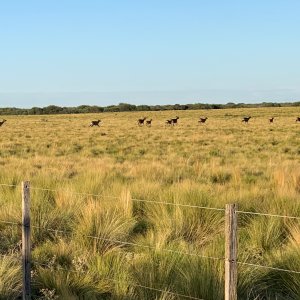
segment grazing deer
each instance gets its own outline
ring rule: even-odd
[[[0,127],[8,120],[2,119],[4,120],[0,121]]]
[[[270,118],[269,117],[269,122],[272,123],[274,122],[274,117]]]
[[[248,123],[249,119],[250,121],[251,116],[247,116],[249,117],[244,117],[242,121],[243,122]]]
[[[179,118],[177,115],[176,118],[172,118],[171,121],[171,123],[174,127],[175,123],[177,126],[178,122],[177,122]]]
[[[199,123],[205,123],[208,118],[207,117],[203,118],[201,116],[198,122]]]
[[[296,120],[296,122],[300,122],[300,117],[297,117]]]
[[[100,124],[101,120],[94,120],[96,121],[91,121],[90,125],[89,126],[89,127],[98,126],[99,128],[99,122]]]
[[[137,123],[139,126],[143,126],[145,121],[147,117],[143,117],[145,118],[139,119],[138,118]]]
[[[146,120],[146,126],[151,127],[152,119],[148,120]]]

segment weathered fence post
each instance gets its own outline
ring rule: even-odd
[[[225,219],[225,300],[237,300],[237,221],[236,208],[236,204],[226,204]]]
[[[23,278],[23,300],[27,300],[31,299],[31,252],[30,229],[30,182],[24,181],[22,184],[22,256]]]

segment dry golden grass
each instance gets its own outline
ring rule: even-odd
[[[42,289],[53,290],[60,299],[169,299],[177,299],[166,293],[153,292],[134,287],[134,283],[175,291],[204,299],[221,299],[223,295],[223,264],[183,256],[172,252],[165,253],[163,249],[223,256],[223,213],[137,202],[131,199],[157,200],[224,208],[226,203],[236,202],[241,210],[300,216],[300,125],[294,121],[300,114],[300,108],[263,108],[258,109],[235,109],[231,110],[110,113],[95,115],[4,116],[8,121],[0,129],[0,183],[18,184],[23,180],[31,180],[32,186],[59,190],[55,192],[32,190],[32,205],[33,225],[68,231],[72,234],[61,235],[42,229],[33,232],[35,258],[44,263],[54,259],[51,269],[58,265],[70,270],[79,267],[72,262],[83,256],[82,268],[85,272],[84,280],[74,276],[70,282],[64,279],[67,274],[58,272],[56,276],[50,276],[49,270],[36,267],[35,297],[46,297]],[[296,246],[299,241],[299,222],[270,218],[239,215],[240,260],[244,260],[300,270],[299,250]],[[239,299],[299,299],[300,295],[295,287],[299,282],[299,274],[292,275],[252,268],[240,267]],[[20,189],[0,187],[1,220],[20,221]],[[19,241],[19,230],[0,224],[1,253],[8,253]],[[92,235],[151,246],[157,250],[134,246],[122,247],[118,243],[90,241],[85,235]],[[137,127],[137,119],[144,116],[153,119],[152,127]],[[178,126],[165,126],[165,119],[180,116]],[[92,119],[102,119],[101,128],[88,126]],[[206,124],[198,124],[199,116],[208,116]],[[252,119],[246,124],[241,122],[244,115],[251,115]],[[79,195],[73,193],[85,193],[103,195],[100,197]],[[276,120],[271,125],[268,120],[273,115]],[[277,285],[285,285],[280,292]]]

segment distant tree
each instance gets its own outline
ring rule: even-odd
[[[63,110],[63,108],[58,106],[52,105],[48,106],[44,108],[45,113],[50,114],[58,114],[62,112]]]
[[[136,110],[139,111],[148,111],[152,108],[150,106],[146,105],[140,105],[136,107]]]
[[[236,104],[232,102],[228,102],[227,105],[226,103],[224,107],[227,108],[235,108],[236,106]]]
[[[121,109],[117,106],[113,105],[112,106],[108,106],[104,108],[104,112],[119,112],[120,110]]]
[[[43,108],[38,107],[34,107],[28,110],[28,114],[38,115],[43,114]]]
[[[136,111],[136,106],[134,105],[129,104],[125,103],[119,103],[118,108],[119,106],[120,111]]]

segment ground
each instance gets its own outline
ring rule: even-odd
[[[180,296],[173,296],[169,291],[205,299],[223,299],[223,262],[209,260],[198,256],[224,257],[224,212],[143,202],[137,200],[179,203],[188,205],[224,208],[226,203],[237,203],[239,210],[283,215],[300,216],[300,123],[294,122],[300,114],[300,108],[263,108],[259,109],[235,109],[192,111],[139,112],[75,115],[15,116],[3,116],[7,121],[0,129],[0,183],[7,183],[18,187],[0,187],[0,220],[21,222],[20,184],[21,180],[31,180],[32,224],[41,228],[33,228],[34,297],[42,299],[76,299],[82,297],[89,299],[185,299]],[[300,271],[300,225],[299,220],[242,214],[238,215],[239,225],[239,261]],[[240,299],[299,299],[300,275],[240,265],[238,290]],[[0,295],[9,295],[13,298],[20,293],[18,264],[11,257],[19,254],[20,228],[0,223],[0,251],[5,256],[0,264],[0,278],[10,282],[14,288],[0,286]],[[145,116],[153,120],[151,127],[137,126],[137,119]],[[179,115],[177,126],[165,126],[165,120]],[[102,119],[101,127],[89,127],[90,121]],[[205,124],[197,124],[200,116],[209,117]],[[242,123],[242,117],[248,115],[252,116],[248,124]],[[166,290],[161,292],[144,288],[139,285]],[[272,125],[268,119],[274,116],[275,120]],[[35,188],[52,189],[47,191]]]

